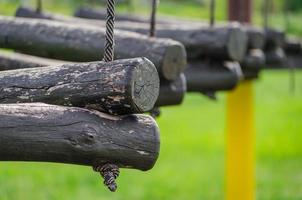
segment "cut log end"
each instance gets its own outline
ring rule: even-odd
[[[247,34],[239,28],[232,28],[231,30],[230,28],[229,35],[230,33],[229,40],[227,46],[228,51],[226,52],[229,52],[229,58],[232,60],[238,61],[242,61],[246,53],[247,48],[248,40]]]
[[[168,80],[176,80],[182,72],[183,72],[187,65],[186,59],[183,58],[186,57],[186,52],[184,47],[179,45],[171,45],[173,46],[169,46],[165,54],[163,61],[162,73],[164,77]]]
[[[145,61],[134,71],[132,84],[133,88],[131,96],[132,100],[133,98],[134,107],[136,107],[138,111],[142,112],[146,112],[151,110],[154,106],[159,94],[159,80],[158,73],[152,62],[145,58],[141,58]]]

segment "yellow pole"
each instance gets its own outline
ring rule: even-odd
[[[253,96],[253,86],[252,81],[245,81],[239,85],[237,89],[228,94],[227,101],[227,131],[226,166],[226,200],[255,200],[255,157],[254,153],[255,143],[254,117]]]

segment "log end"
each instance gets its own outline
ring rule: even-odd
[[[238,27],[231,27],[229,30],[229,34],[230,34],[227,46],[228,51],[226,52],[229,52],[229,58],[234,61],[242,61],[242,60],[244,57],[245,56],[248,45],[248,38],[247,33],[240,28]]]
[[[133,73],[132,76],[132,88],[131,97],[129,98],[133,99],[133,107],[139,112],[146,112],[151,110],[154,106],[159,94],[159,84],[160,82],[158,73],[153,63],[146,58],[142,58],[143,60]]]
[[[187,57],[185,48],[182,44],[178,43],[180,44],[171,45],[167,48],[163,61],[162,73],[165,79],[166,78],[168,80],[176,80],[185,69],[187,65]]]

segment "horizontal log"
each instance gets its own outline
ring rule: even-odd
[[[77,62],[96,61],[101,59],[104,53],[105,35],[105,28],[89,26],[81,26],[81,24],[71,23],[67,23],[45,20],[5,17],[0,17],[0,43],[1,47],[14,49],[28,54],[50,58]],[[142,57],[146,57],[154,63],[162,77],[171,80],[175,80],[186,66],[186,53],[182,44],[176,41],[165,39],[150,38],[146,36],[135,33],[124,31],[115,30],[115,41],[116,45],[115,52],[115,59]]]
[[[64,61],[60,61],[47,59],[18,53],[14,53],[10,52],[0,51],[0,71],[10,70],[28,68],[44,67],[47,66],[56,65],[64,63]]]
[[[243,28],[247,32],[248,36],[248,47],[251,49],[263,49],[265,42],[265,35],[263,30],[259,28],[253,27],[248,25],[244,25]],[[170,17],[169,16],[161,17],[159,16],[157,19],[157,24],[162,25],[160,24],[171,25],[171,24],[183,27],[185,26],[190,27],[197,27],[195,28],[201,27],[208,26],[208,22],[197,20],[192,20],[180,18]],[[105,20],[107,15],[105,10],[86,7],[80,7],[75,11],[74,16],[82,18],[91,19]],[[149,23],[150,21],[149,17],[140,16],[140,15],[123,14],[117,13],[116,16],[117,21],[127,21],[143,23]],[[227,23],[217,23],[219,24],[214,26],[226,26]]]
[[[287,38],[284,45],[284,49],[287,55],[288,54],[302,54],[302,40],[294,38]]]
[[[302,54],[298,55],[300,54],[289,54],[287,55],[287,59],[286,63],[288,67],[294,68],[298,68],[302,69]]]
[[[243,70],[248,69],[250,69],[259,70],[264,68],[266,59],[263,51],[259,49],[253,49],[248,52],[248,53],[245,57],[243,61],[242,63],[241,61],[241,66]]]
[[[0,103],[35,102],[40,102],[58,105],[64,105],[82,107],[88,107],[108,113],[115,114],[142,113],[152,109],[157,99],[159,92],[159,78],[156,70],[153,64],[145,58],[132,58],[134,59],[117,60],[109,63],[99,62],[66,64],[55,66],[4,71],[0,72]]]
[[[79,108],[65,107],[43,104],[0,104],[0,161],[24,161],[47,162],[63,163],[92,166],[96,164],[108,163],[112,163],[125,168],[132,168],[142,170],[148,170],[153,167],[158,157],[159,151],[159,129],[155,122],[151,117],[143,115],[128,115],[119,117],[103,114],[99,112]]]
[[[186,79],[184,74],[181,74],[181,75],[178,79],[174,81],[170,81],[162,80],[160,82],[160,91],[158,99],[155,105],[156,107],[169,106],[176,105],[180,105],[183,101],[187,90],[187,86]]]
[[[267,50],[265,53],[266,61],[266,65],[270,68],[281,68],[286,67],[286,56],[284,50],[281,48],[277,48],[275,49]]]
[[[247,43],[246,38],[247,36],[239,26],[230,26],[215,28],[210,28],[207,26],[193,27],[189,26],[169,25],[170,26],[164,25],[157,25],[156,32],[156,36],[162,38],[170,38],[180,42],[185,45],[189,58],[195,58],[201,56],[208,56],[221,59],[241,60],[244,55]],[[53,20],[85,24],[101,27],[105,27],[105,21],[95,20],[85,20],[78,18],[74,18],[45,13],[46,14],[41,14],[40,18],[53,19]],[[135,32],[147,35],[149,34],[149,24],[145,23],[121,22],[117,21],[116,28],[123,30]],[[28,10],[22,11],[17,10],[17,16],[26,17],[40,17],[33,11]]]
[[[227,62],[223,63],[217,62],[195,61],[190,61],[188,67],[185,71],[185,75],[187,80],[187,88],[189,92],[205,92],[203,93],[211,92],[229,90],[233,90],[239,82],[241,77],[239,75],[234,69],[239,67],[239,64],[235,62]]]
[[[265,48],[266,50],[270,50],[278,48],[283,48],[285,41],[285,33],[283,31],[272,29],[266,29],[265,32],[265,38],[266,36],[265,42],[266,40]]]

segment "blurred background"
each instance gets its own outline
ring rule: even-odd
[[[158,161],[153,170],[146,172],[127,170],[122,170],[118,180],[119,188],[116,193],[110,193],[102,184],[102,180],[88,167],[42,163],[37,164],[27,163],[0,163],[0,200],[27,199],[36,200],[47,199],[55,200],[68,199],[78,200],[103,199],[205,199],[223,199],[225,192],[225,162],[226,134],[225,130],[226,114],[225,93],[220,93],[217,101],[212,101],[199,94],[188,94],[182,106],[163,108],[161,117],[157,120],[161,130],[161,153]],[[296,70],[296,91],[290,91],[290,76],[288,70],[264,70],[255,85],[256,156],[257,162],[257,199],[292,200],[302,199],[302,71]],[[269,26],[285,30],[290,34],[302,37],[302,0],[287,0],[290,10],[286,15],[284,11],[284,0],[274,0]],[[180,17],[206,20],[209,15],[209,0],[161,0],[159,8],[159,15],[170,15]],[[104,6],[100,0],[44,0],[44,10],[71,15],[77,7],[85,5],[96,7]],[[150,0],[133,0],[130,8],[125,0],[117,4],[118,12],[130,12],[148,16],[150,11]],[[16,8],[21,5],[34,6],[36,1],[26,0],[0,0],[0,15],[14,15]],[[262,0],[254,0],[253,23],[262,27]],[[216,14],[217,20],[227,21],[227,0],[217,0],[217,9]]]

